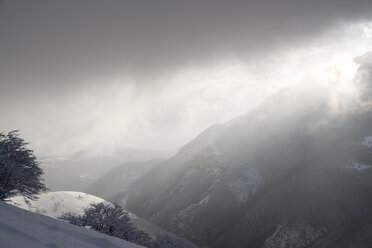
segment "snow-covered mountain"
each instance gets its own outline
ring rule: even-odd
[[[340,99],[335,110],[334,93],[324,89],[290,89],[281,91],[250,112],[225,124],[212,126],[186,145],[173,157],[157,165],[142,177],[130,188],[126,206],[132,212],[188,239],[202,246],[211,247],[368,247],[372,242],[372,153],[370,142],[372,134],[372,95],[366,95],[372,84],[372,64],[362,64],[357,79],[358,86],[363,93],[352,101],[344,102]]]
[[[75,226],[53,219],[49,217],[27,211],[3,202],[0,202],[0,247],[9,248],[19,248],[23,247],[32,248],[50,248],[54,247],[63,248],[71,248],[75,247],[84,248],[96,248],[98,247],[105,248],[109,247],[114,248],[137,248],[142,247],[120,239],[105,235],[95,231]]]

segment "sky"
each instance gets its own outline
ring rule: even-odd
[[[63,155],[82,150],[97,152],[107,152],[124,147],[176,150],[211,125],[225,122],[248,111],[281,88],[293,85],[306,85],[317,83],[337,84],[337,90],[350,91],[348,83],[353,77],[357,68],[353,61],[355,57],[372,50],[372,0],[322,0],[304,1],[278,0],[274,1],[220,0],[189,1],[167,0],[152,1],[146,0],[103,0],[0,0],[0,131],[5,132],[18,128],[38,156]]]

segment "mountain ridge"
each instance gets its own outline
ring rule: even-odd
[[[176,155],[153,168],[135,183],[129,192],[127,207],[137,214],[202,246],[211,247],[276,247],[281,241],[286,246],[305,247],[345,225],[352,226],[352,220],[369,213],[368,207],[372,207],[371,193],[372,163],[372,150],[366,140],[372,135],[372,109],[368,98],[361,94],[352,100],[339,98],[338,107],[330,99],[335,95],[326,87],[320,87],[282,90],[248,113],[222,125],[215,125],[207,129],[190,142],[181,148]],[[364,65],[358,73],[364,73],[364,77],[356,77],[358,85],[365,87],[372,85],[371,72],[365,70],[372,67]]]

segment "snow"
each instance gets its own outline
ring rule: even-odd
[[[372,136],[367,136],[369,137],[364,137],[362,140],[361,144],[367,146],[368,148],[372,147]]]
[[[274,233],[270,237],[265,240],[264,245],[265,248],[280,248],[295,247],[297,248],[306,247],[313,241],[328,231],[324,227],[307,225],[299,224],[289,225],[285,224],[281,224],[277,226],[277,227]]]
[[[178,228],[182,228],[183,223],[181,222],[188,220],[194,221],[193,220],[194,216],[196,212],[197,211],[198,211],[200,207],[203,207],[207,205],[209,201],[210,198],[209,195],[207,195],[203,197],[199,202],[191,204],[189,206],[182,210],[175,216],[171,219],[171,225],[178,225]]]
[[[367,165],[356,163],[355,162],[351,165],[347,166],[347,168],[356,170],[360,172],[361,171],[372,168],[372,165]]]
[[[98,197],[88,194],[80,192],[70,191],[58,191],[45,193],[39,195],[39,199],[34,201],[29,201],[30,203],[28,206],[22,196],[18,196],[11,198],[11,204],[27,210],[45,215],[52,217],[56,217],[61,215],[64,213],[71,212],[79,214],[83,214],[83,209],[89,207],[93,203],[105,202],[108,204],[112,204]]]
[[[205,169],[208,174],[213,176],[218,177],[221,175],[221,170],[222,172],[221,168],[207,168]]]
[[[199,202],[191,204],[187,207],[179,212],[174,216],[171,218],[170,223],[171,229],[179,233],[190,233],[191,229],[190,228],[191,223],[193,223],[195,215],[198,211],[199,210],[207,205],[210,199],[210,195],[205,195]]]
[[[209,195],[206,195],[206,196],[199,201],[199,202],[191,204],[186,208],[180,211],[178,215],[185,217],[190,216],[192,216],[195,211],[200,207],[203,207],[208,204],[209,200]]]
[[[205,205],[209,202],[209,195],[205,196],[202,200],[199,201],[198,205],[204,206]]]
[[[120,239],[105,235],[95,231],[75,226],[53,219],[49,217],[30,212],[13,206],[0,201],[0,247],[13,248],[27,247],[28,248],[71,248],[75,247],[84,248],[95,248],[99,247],[106,248],[137,248],[142,247]]]
[[[49,217],[56,218],[64,213],[71,212],[78,214],[83,214],[83,209],[89,207],[93,203],[105,202],[110,205],[111,203],[100,198],[92,195],[80,192],[68,191],[58,191],[56,192],[50,192],[40,195],[39,199],[35,201],[30,201],[30,205],[27,205],[24,200],[22,196],[10,198],[13,202],[9,203],[13,205],[29,211],[49,216]],[[130,212],[127,212],[132,221],[138,229],[144,230],[151,234],[154,238],[156,233],[167,233],[154,225],[138,217],[134,214]],[[1,244],[0,248],[2,248]]]

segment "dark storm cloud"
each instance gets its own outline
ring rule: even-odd
[[[20,86],[39,90],[52,91],[57,87],[70,87],[84,79],[99,78],[104,79],[113,75],[126,74],[141,78],[148,82],[155,75],[170,71],[186,64],[195,64],[217,60],[233,56],[248,58],[279,47],[283,48],[304,42],[336,24],[371,17],[371,0],[354,0],[292,1],[288,0],[226,1],[211,0],[197,1],[192,0],[184,1],[149,1],[145,0],[117,1],[72,0],[68,1],[39,0],[27,1],[9,0],[0,2],[0,69],[1,91],[18,90]]]

